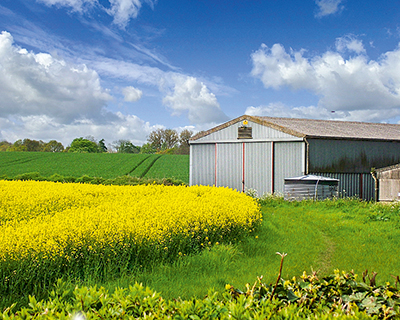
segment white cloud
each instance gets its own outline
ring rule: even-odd
[[[175,75],[171,78],[176,82],[172,93],[168,95],[163,99],[163,103],[167,105],[172,111],[174,115],[179,115],[187,112],[190,122],[198,124],[214,122],[221,122],[227,120],[227,116],[223,113],[215,96],[204,84],[193,77],[188,77],[180,75]]]
[[[82,12],[86,7],[91,6],[92,6],[98,3],[98,1],[96,0],[37,0],[35,1],[40,2],[45,4],[49,6],[53,6],[68,7],[72,9],[73,11]]]
[[[107,11],[108,14],[114,17],[114,23],[123,28],[126,26],[130,19],[137,17],[143,2],[142,0],[109,0],[111,7]],[[152,8],[154,4],[154,0],[148,0],[146,1]]]
[[[319,119],[332,120],[355,121],[374,122],[382,122],[382,113],[380,109],[370,110],[337,111],[327,109],[322,107],[314,106],[304,106],[298,107],[288,106],[280,102],[275,103],[271,103],[268,105],[255,107],[251,106],[246,109],[245,114],[253,116],[264,116],[275,117],[296,118]],[[385,115],[386,119],[394,118],[400,116],[400,109],[391,109]]]
[[[13,143],[17,140],[26,138],[38,140],[49,141],[54,139],[63,143],[65,147],[69,145],[74,138],[81,137],[92,136],[97,140],[104,138],[108,144],[120,139],[124,139],[129,140],[136,145],[142,145],[146,140],[151,131],[161,126],[153,126],[134,115],[124,115],[120,113],[116,113],[114,118],[106,124],[101,124],[89,119],[68,124],[57,123],[57,119],[45,115],[35,116],[19,116],[12,119],[7,119],[0,117],[0,140],[6,140]]]
[[[143,84],[154,86],[160,86],[166,80],[162,80],[167,77],[167,73],[163,71],[158,68],[142,65],[137,64],[126,61],[118,60],[109,58],[89,57],[89,59],[83,61],[89,64],[100,73],[108,77],[117,78],[132,81],[136,81]]]
[[[127,81],[135,81],[141,84],[156,87],[164,95],[163,102],[174,115],[186,114],[191,122],[196,124],[213,123],[219,123],[228,119],[222,111],[215,95],[210,91],[209,86],[220,95],[229,95],[236,90],[215,82],[203,82],[196,78],[175,72],[166,72],[154,67],[144,66],[129,62],[105,58],[96,61],[92,60],[91,65],[102,74],[107,76],[126,80]]]
[[[400,109],[400,47],[386,53],[377,60],[369,60],[362,50],[357,45],[358,51],[362,54],[346,59],[338,52],[328,51],[321,55],[310,58],[304,57],[304,51],[295,52],[291,50],[288,54],[281,44],[274,44],[271,49],[264,45],[252,55],[253,66],[252,75],[261,80],[266,88],[278,88],[284,86],[295,89],[306,89],[320,96],[318,107],[330,110],[349,112],[353,114],[362,114],[364,119],[368,118],[367,113],[380,110],[380,120],[386,119],[393,109]]]
[[[139,89],[130,86],[123,88],[122,92],[124,96],[124,100],[128,102],[135,102],[141,99],[143,92]]]
[[[315,1],[318,7],[318,10],[316,14],[316,17],[320,18],[329,15],[333,14],[342,10],[343,10],[343,6],[339,6],[342,2],[342,0],[317,0]]]
[[[160,126],[153,126],[134,115],[124,115],[118,112],[112,113],[106,110],[107,104],[111,98],[110,94],[101,87],[99,74],[82,64],[72,64],[46,53],[34,53],[15,45],[12,36],[7,32],[1,32],[0,40],[0,140],[4,139],[11,142],[26,138],[48,141],[54,139],[61,141],[66,147],[75,137],[92,135],[97,139],[105,138],[108,143],[120,139],[128,139],[139,145],[145,142],[148,134],[155,128]],[[125,87],[123,92],[127,101],[135,101],[141,98],[142,92],[134,87]]]
[[[352,52],[358,53],[356,54],[366,53],[366,51],[363,44],[361,40],[355,38],[355,36],[351,35],[345,35],[347,36],[337,38],[336,41],[335,46],[336,44],[336,50],[339,52],[343,52],[347,51]]]
[[[14,45],[12,35],[3,31],[0,35],[0,117],[6,117],[12,115],[47,115],[58,119],[62,122],[72,122],[78,117],[100,118],[105,111],[104,108],[107,102],[111,97],[108,92],[101,87],[98,74],[84,65],[73,65],[44,53],[35,54]]]
[[[120,139],[128,139],[139,145],[144,143],[149,133],[161,125],[151,125],[134,115],[128,115],[106,111],[111,97],[110,93],[101,86],[99,73],[108,77],[131,82],[134,81],[153,88],[165,97],[164,101],[173,115],[185,113],[196,127],[192,127],[194,132],[203,126],[218,123],[228,119],[221,110],[214,94],[198,79],[174,72],[166,72],[154,67],[143,66],[125,61],[91,56],[80,58],[81,63],[71,63],[56,56],[45,53],[33,53],[14,44],[12,35],[4,31],[0,36],[0,140],[5,139],[11,142],[26,138],[47,141],[54,139],[61,141],[66,147],[75,137],[92,135],[97,139],[105,138],[107,143]],[[136,101],[142,97],[142,91],[129,85],[121,90],[126,101]],[[217,83],[214,87],[221,93],[227,90],[223,85]],[[89,63],[91,68],[86,67]]]
[[[291,54],[287,53],[281,44],[274,44],[270,49],[264,44],[262,44],[261,48],[252,55],[253,64],[252,75],[261,79],[265,86],[277,89],[281,86],[289,84],[295,88],[303,87],[305,80],[312,88],[315,84],[311,83],[315,80],[312,76],[312,67],[307,59],[303,57],[303,51],[297,52],[293,52],[291,49]]]
[[[102,6],[98,0],[38,0],[36,1],[41,2],[49,6],[55,6],[71,8],[72,11],[77,12],[84,13],[88,8],[92,8],[96,6],[103,9],[106,13],[113,17],[113,23],[117,25],[121,28],[124,29],[131,19],[135,19],[138,15],[143,3],[145,2],[153,8],[154,4],[157,0],[108,0],[110,6],[106,8]]]
[[[313,106],[305,107],[290,107],[280,102],[272,103],[268,105],[255,107],[251,106],[246,109],[245,114],[253,116],[264,116],[275,117],[296,118],[327,119],[331,119],[336,118],[333,113],[330,112],[326,109]]]

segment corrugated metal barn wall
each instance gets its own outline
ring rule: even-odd
[[[272,160],[272,142],[258,142],[256,143],[245,143],[244,148],[245,159],[244,184],[245,189],[255,189],[260,196],[266,193],[271,192],[272,180],[272,170],[271,166]]]
[[[384,141],[342,140],[326,139],[314,139],[308,139],[309,145],[309,172],[316,172],[349,173],[370,173],[372,167],[379,168],[399,163],[400,161],[400,142]]]
[[[286,133],[249,121],[247,126],[252,128],[252,139],[238,139],[238,129],[243,126],[242,122],[238,122],[209,134],[197,140],[190,142],[190,185],[206,185],[227,186],[238,190],[255,189],[260,196],[266,193],[271,193],[276,190],[283,193],[285,175],[296,176],[304,174],[305,152],[305,144],[302,138],[296,137]]]
[[[191,146],[190,161],[190,185],[206,185],[227,186],[241,191],[245,189],[255,189],[260,196],[265,193],[284,193],[284,178],[293,177],[304,174],[304,144],[297,142],[248,142],[244,143],[222,143],[198,144]],[[374,199],[374,193],[375,183],[370,173],[343,173],[309,172],[312,174],[339,179],[339,197],[357,197],[369,201]],[[243,171],[243,153],[245,158]]]
[[[243,164],[242,155],[242,145],[238,143],[228,143],[224,144],[217,144],[216,151],[216,157],[217,161],[216,170],[216,186],[228,186],[234,189],[238,190],[242,190],[242,162]]]
[[[339,179],[339,185],[338,187],[339,197],[354,197],[369,201],[374,200],[375,182],[371,174],[367,173],[333,173],[315,172],[310,174],[338,179]]]
[[[271,192],[272,179],[271,162],[272,157],[271,142],[257,142],[251,143],[238,142],[234,143],[222,143],[200,144],[191,145],[190,160],[190,185],[206,185],[225,186],[242,191],[248,189],[255,189],[261,195],[267,192]]]
[[[215,184],[215,144],[199,144],[194,147],[190,145],[190,182],[189,180],[190,185],[211,185],[211,186]]]
[[[227,186],[242,191],[249,189],[255,189],[260,196],[266,193],[278,193],[283,194],[284,190],[284,178],[302,175],[305,170],[305,143],[296,141],[294,142],[249,142],[239,141],[234,143],[220,143],[198,144],[191,145],[191,163],[190,184],[193,185],[199,184],[206,185]]]
[[[274,142],[274,188],[273,192],[279,194],[284,194],[284,179],[304,175],[305,173],[305,142]]]

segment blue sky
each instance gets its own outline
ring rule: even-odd
[[[104,139],[109,144],[121,138],[142,146],[151,131],[157,128],[204,130],[244,114],[268,116],[397,123],[400,119],[400,10],[398,1],[310,0],[177,1],[148,0],[1,0],[0,6],[0,140],[14,141],[26,138],[48,141],[54,138],[67,146],[74,138],[92,136],[97,140]]]

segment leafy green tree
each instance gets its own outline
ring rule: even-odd
[[[44,144],[43,151],[46,152],[62,152],[64,151],[64,147],[61,142],[59,142],[55,140],[50,140],[49,142]]]
[[[13,144],[5,140],[1,141],[0,142],[0,152],[4,151],[8,151],[8,150],[12,145]]]
[[[27,147],[24,145],[22,140],[20,139],[16,141],[15,141],[9,149],[8,147],[8,151],[27,151]]]
[[[81,137],[79,138],[75,138],[72,142],[68,152],[87,153],[96,153],[100,152],[99,148],[96,142]]]
[[[172,149],[176,147],[177,147],[179,141],[179,137],[176,131],[177,130],[169,129],[165,129],[164,132],[164,141],[165,149]]]
[[[118,153],[131,153],[136,154],[140,152],[140,148],[134,145],[131,141],[127,140],[119,140],[114,142],[114,146],[116,149]]]
[[[44,142],[40,140],[39,141],[35,140],[27,139],[22,140],[20,139],[16,141],[15,141],[13,145],[6,150],[11,151],[41,151],[43,150]]]
[[[36,152],[43,151],[44,143],[43,141],[39,140],[40,141],[28,139],[24,139],[22,143],[25,147],[26,146],[27,151],[34,151]]]
[[[183,154],[188,155],[189,153],[190,148],[189,143],[189,139],[193,136],[193,132],[189,130],[186,129],[182,131],[179,136],[179,148],[177,149],[177,153],[179,154]]]
[[[172,129],[157,129],[153,131],[152,131],[149,136],[147,140],[150,145],[158,152],[163,151],[177,147],[179,139],[179,137],[176,131]]]
[[[105,144],[105,140],[103,139],[101,139],[98,143],[98,145],[100,152],[107,152],[108,149],[107,148]]]
[[[147,144],[143,144],[140,150],[140,153],[143,154],[153,154],[157,152],[157,150],[149,143],[145,143]]]

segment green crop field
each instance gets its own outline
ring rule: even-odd
[[[158,178],[173,178],[184,181],[189,181],[189,171],[188,167],[189,163],[189,159],[188,156],[176,155],[171,155],[169,156],[165,156],[158,158],[154,165],[150,167],[147,173],[147,177]]]
[[[175,178],[187,183],[189,179],[189,157],[186,155],[164,155],[130,154],[90,153],[58,153],[36,152],[2,152],[0,155],[0,176],[4,176],[12,178],[22,174],[36,172],[43,177],[49,177],[55,174],[67,177],[81,177],[85,175],[92,177],[101,177],[107,179],[128,175],[135,177],[158,178]]]

